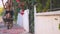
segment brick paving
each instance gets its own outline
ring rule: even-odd
[[[0,24],[0,34],[21,34],[25,32],[24,28],[21,27],[17,25],[14,25],[11,29],[7,29],[7,27],[6,27],[2,24]]]
[[[18,26],[20,25],[14,24],[13,27],[11,29],[7,29],[6,25],[5,27],[2,19],[2,16],[0,16],[0,34],[21,34],[25,32],[26,32],[23,27]]]
[[[0,34],[30,34],[32,33],[27,33],[25,29],[22,27],[16,24],[15,23],[11,29],[7,29],[6,25],[5,27],[3,21],[0,15]]]

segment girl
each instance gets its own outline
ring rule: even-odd
[[[21,4],[24,2],[22,2],[18,4],[18,8],[19,6],[21,8],[19,12],[18,11],[17,23],[19,25],[22,27],[23,27],[23,21],[24,9],[24,4]]]
[[[11,0],[8,0],[5,4],[4,6],[3,0],[2,1],[2,3],[5,10],[5,15],[4,13],[3,19],[6,27],[6,22],[7,20],[5,20],[13,17],[13,15],[14,11],[13,13],[12,3]],[[10,20],[8,20],[8,21],[9,21]]]

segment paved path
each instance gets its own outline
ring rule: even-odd
[[[11,29],[7,29],[7,27],[6,27],[2,24],[0,24],[0,34],[17,34],[24,33],[25,32],[24,28],[21,27],[17,25],[14,25]]]
[[[28,34],[23,27],[18,26],[20,25],[14,24],[13,27],[11,29],[7,29],[6,25],[5,27],[4,24],[2,21],[1,16],[0,18],[0,34]]]

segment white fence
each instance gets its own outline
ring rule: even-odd
[[[35,34],[60,34],[59,26],[60,22],[60,11],[49,12],[41,13],[36,13],[36,6],[34,6],[34,21],[35,27],[34,31],[35,29]]]

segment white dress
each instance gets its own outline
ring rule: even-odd
[[[23,20],[23,26],[26,31],[29,32],[29,9],[27,9],[24,11]]]
[[[18,18],[17,16],[18,20],[17,18],[17,24],[24,28],[28,33],[29,31],[29,9],[25,9],[27,10],[24,10],[24,15],[21,15],[19,12],[18,14]]]
[[[17,24],[21,26],[22,28],[23,24],[23,16],[19,13],[18,12],[17,20]],[[20,11],[21,13],[21,10]]]

